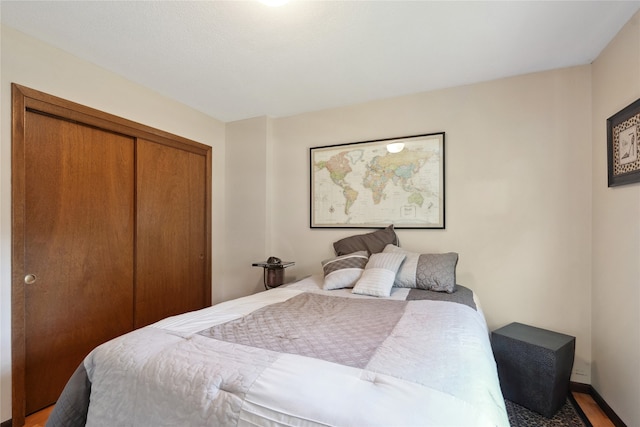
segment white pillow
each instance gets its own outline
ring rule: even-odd
[[[400,253],[405,255],[406,257],[395,278],[394,286],[399,287],[412,288],[416,288],[416,272],[419,255],[411,253],[397,246],[388,243],[383,251],[385,253]]]
[[[391,291],[397,272],[405,258],[405,254],[395,253],[377,253],[371,255],[363,273],[353,289],[352,293],[357,294],[386,297],[390,296]]]
[[[355,285],[356,281],[360,278],[369,258],[367,251],[358,251],[353,253],[322,261],[322,265],[324,274],[324,279],[323,290],[331,290],[343,288],[351,288]]]

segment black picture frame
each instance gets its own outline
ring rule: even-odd
[[[445,132],[433,133],[314,147],[310,147],[310,228],[384,228],[391,224],[397,229],[445,229]],[[393,152],[393,147],[402,146],[398,152]]]
[[[640,182],[640,152],[639,148],[640,130],[640,98],[617,113],[607,119],[607,148],[608,170],[608,187],[612,187]]]

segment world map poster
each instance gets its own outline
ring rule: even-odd
[[[384,227],[394,223],[394,228],[444,228],[444,132],[433,134],[310,148],[311,178],[311,227],[346,228],[369,228]]]

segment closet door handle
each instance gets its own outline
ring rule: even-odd
[[[37,279],[37,276],[34,274],[27,274],[24,279],[25,284],[29,284],[28,285],[35,283]]]

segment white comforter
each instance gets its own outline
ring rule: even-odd
[[[424,301],[409,305],[393,332],[376,352],[364,370],[313,358],[281,353],[217,340],[196,334],[206,328],[238,318],[267,305],[284,301],[305,291],[320,292],[318,278],[313,277],[287,287],[282,287],[165,320],[115,339],[97,348],[83,362],[92,385],[87,426],[282,426],[509,426],[490,345],[488,331],[482,313],[461,304],[437,301]],[[391,298],[404,299],[407,289],[397,289]],[[348,291],[327,291],[332,295],[349,296]]]

